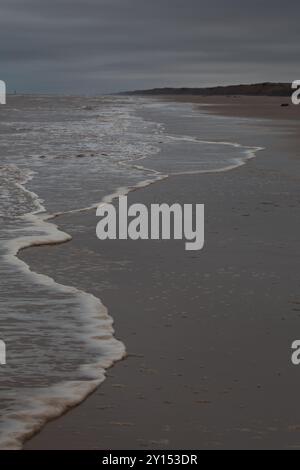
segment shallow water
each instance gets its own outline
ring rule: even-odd
[[[66,242],[71,238],[57,229],[53,215],[93,207],[109,195],[125,193],[133,187],[147,184],[172,174],[209,171],[222,171],[242,164],[259,149],[243,147],[237,143],[212,140],[212,136],[232,124],[225,119],[201,116],[189,105],[175,105],[137,98],[117,97],[88,98],[80,97],[9,97],[8,105],[0,108],[0,258],[0,337],[7,344],[7,365],[0,368],[0,448],[20,448],[23,441],[50,419],[81,401],[104,380],[105,369],[124,355],[125,346],[113,337],[112,320],[99,299],[73,288],[59,284],[44,275],[35,273],[16,256],[20,249],[37,244]],[[183,125],[177,125],[179,114]]]

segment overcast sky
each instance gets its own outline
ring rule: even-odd
[[[28,92],[103,93],[129,89],[139,89],[160,86],[199,86],[267,81],[291,81],[300,78],[300,0],[39,0],[0,0],[0,79],[5,80],[9,89]]]

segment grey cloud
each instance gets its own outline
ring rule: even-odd
[[[300,10],[300,0],[188,0],[1,0],[0,13],[0,62],[1,78],[6,80],[10,89],[33,91],[109,92],[129,88],[141,88],[155,86],[197,86],[222,83],[234,83],[267,80],[280,80],[289,81],[297,79],[299,50],[299,30],[298,21]]]

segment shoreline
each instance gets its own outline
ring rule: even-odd
[[[28,399],[21,412],[17,409],[6,415],[6,421],[14,423],[2,442],[1,447],[14,450],[21,449],[25,441],[35,435],[50,421],[58,418],[64,414],[71,408],[78,405],[99,387],[105,379],[105,373],[114,363],[123,359],[126,354],[124,345],[114,337],[113,320],[109,315],[108,311],[99,298],[66,283],[57,283],[52,276],[33,270],[31,266],[22,259],[22,253],[28,250],[42,247],[61,246],[72,240],[71,236],[60,229],[56,224],[47,222],[57,217],[56,215],[45,217],[38,215],[47,213],[37,194],[29,190],[26,185],[31,180],[31,175],[19,185],[23,191],[31,194],[36,206],[36,210],[25,215],[24,219],[42,231],[39,235],[16,238],[7,242],[8,253],[5,257],[11,265],[15,265],[29,277],[37,281],[39,285],[54,286],[56,290],[66,293],[72,293],[78,301],[86,306],[86,312],[91,311],[90,325],[83,334],[86,342],[89,336],[88,342],[98,342],[99,338],[95,339],[95,333],[98,329],[101,336],[106,332],[105,341],[101,341],[102,353],[96,363],[84,364],[85,370],[85,380],[72,380],[53,385],[41,390],[32,399]],[[19,426],[14,424],[19,421]],[[69,401],[65,396],[69,395]]]
[[[114,371],[118,375],[118,371],[123,380],[124,378],[124,370],[130,367],[122,363],[122,366],[119,367],[119,362],[114,368],[112,374],[109,374],[109,380],[107,379],[101,387],[90,398],[79,407],[69,412],[69,414],[59,420],[49,424],[44,430],[25,446],[25,448],[69,448],[70,443],[68,439],[69,434],[67,430],[73,428],[72,440],[74,437],[74,431],[76,435],[76,431],[73,430],[79,427],[77,423],[82,422],[89,428],[88,422],[83,418],[84,414],[88,411],[90,418],[91,416],[91,409],[95,409],[95,403],[96,401],[98,408],[101,403],[101,398],[103,393],[106,393],[106,398],[109,404],[110,399],[116,402],[120,399],[123,404],[123,409],[121,406],[121,412],[126,414],[126,405],[124,409],[124,399],[120,395],[124,389],[122,386],[118,387],[118,386],[114,387],[111,379]],[[197,180],[200,178],[204,178],[206,182],[204,183],[210,187],[212,182],[210,178],[219,179],[221,174],[213,176],[205,174],[199,175],[200,174],[192,176],[172,176],[172,183],[168,180],[163,181],[164,185],[170,187],[163,189],[161,184],[157,183],[161,189],[157,190],[162,194],[170,196],[170,192],[174,195],[174,186],[173,182],[175,178],[181,182],[176,185],[181,188],[182,186],[186,188],[188,187],[187,179],[193,179],[193,183],[194,193],[188,195],[191,197],[191,201],[195,203],[194,198],[198,191],[197,186],[198,188]],[[82,225],[89,227],[88,231],[89,233],[88,240],[83,240],[81,244],[79,250],[88,251],[91,249],[87,247],[95,245],[97,241],[93,241],[90,239],[93,228],[93,222],[94,217],[90,214],[76,214],[78,215],[72,214],[74,215],[65,216],[65,220],[60,224],[64,227],[72,226],[77,224]],[[115,438],[111,438],[109,441],[105,441],[110,448],[116,446],[115,448],[121,448],[120,444],[122,445],[124,438],[124,432],[122,433],[123,428],[128,431],[133,427],[124,420],[123,425],[121,421],[113,427],[114,431]],[[125,329],[124,337],[123,339],[123,335],[118,333],[119,329],[118,325],[120,318],[120,310],[118,314],[115,304],[112,308],[113,312],[111,312],[110,303],[112,303],[111,295],[107,294],[109,300],[104,302],[109,308],[110,313],[112,313],[112,316],[114,318],[115,326],[117,332],[117,336],[122,338],[126,343],[125,337],[130,335],[126,329],[126,325],[124,325],[124,319],[121,323],[121,328]],[[31,250],[27,250],[21,255],[26,259],[28,259],[35,270],[40,266],[42,266],[40,256],[35,250],[34,253],[30,254]],[[157,188],[157,185],[152,186],[139,190],[139,196],[148,200],[156,197],[153,188]],[[144,447],[146,442],[152,442],[155,448],[161,448],[162,445],[165,445],[167,449],[174,442],[174,438],[172,439],[162,439],[158,443],[159,439],[155,444],[155,438],[154,441],[150,439],[144,439]],[[54,251],[58,251],[57,252],[60,257],[62,255],[61,251],[59,247],[53,247],[52,249],[48,247],[44,247],[39,250],[42,254],[42,259],[45,260],[45,255],[50,257],[50,250],[53,257]],[[232,170],[226,174],[231,175],[234,173],[241,173],[250,171],[251,173],[250,167],[254,165],[255,168],[255,164],[250,161],[244,166],[238,169]],[[90,446],[95,444],[95,436],[91,436],[91,431],[89,431],[88,436],[83,438],[85,448],[91,448]],[[165,250],[165,246],[163,243],[158,249],[157,247],[161,244],[156,244],[153,248],[154,252],[159,260],[162,253],[161,249]],[[166,249],[170,254],[170,259],[168,259],[168,263],[172,265],[171,259],[174,255],[178,249],[178,244],[175,243],[172,249]],[[119,263],[118,259],[115,258],[113,244],[109,250],[109,256],[112,256],[114,263]],[[76,236],[74,241],[62,248],[72,252],[75,249],[70,247],[72,243],[76,245]],[[57,428],[61,429],[61,425],[65,429],[63,433],[61,433],[59,438],[56,437],[56,433],[59,432]],[[93,281],[93,287],[95,291],[101,292],[101,286],[97,286]],[[106,260],[107,269],[109,269],[110,262],[102,252],[101,254],[101,262],[103,255]],[[104,430],[102,424],[99,430],[94,432],[99,433],[99,440],[101,440],[102,433],[100,431]],[[118,249],[122,256],[125,246],[121,247],[121,242],[117,242],[120,246]],[[131,370],[132,374],[131,378],[134,384],[138,378],[138,377],[133,374],[133,370]],[[159,300],[157,300],[157,306],[155,310],[156,314],[160,311]],[[134,440],[131,436],[131,446],[137,445],[137,439]],[[58,270],[53,266],[47,266],[47,271],[50,269],[54,272]],[[110,407],[111,405],[107,404],[105,409],[106,413],[103,414],[109,414]],[[135,200],[135,192],[130,192],[130,199]],[[200,400],[202,405],[208,405],[209,400]],[[97,253],[98,247],[94,246],[92,251],[94,250],[93,257]],[[194,304],[192,311],[195,315],[195,308],[197,312],[197,308]],[[77,439],[76,447],[80,449],[80,443]],[[132,247],[129,250],[131,256],[135,257],[132,251]],[[160,403],[160,409],[165,410],[165,407]],[[82,217],[83,220],[77,221],[73,220],[78,218]],[[165,431],[169,438],[171,431]],[[130,360],[134,362],[133,357],[129,354]],[[140,325],[141,328],[137,329],[139,332],[140,335],[140,329],[144,327],[143,325]],[[149,360],[150,360],[149,354],[144,356]],[[103,388],[106,387],[107,391],[102,393]],[[119,307],[119,311],[123,301],[121,298],[120,301],[121,303]],[[145,430],[143,426],[140,427],[145,434]],[[133,407],[137,402],[137,398],[132,405]],[[144,377],[144,382],[148,383],[147,382],[147,378]],[[229,175],[225,179],[232,179]],[[156,369],[147,368],[155,372]],[[140,290],[143,291],[143,286],[140,286]],[[101,414],[99,414],[98,419],[101,419]],[[116,272],[111,274],[117,276]],[[56,275],[59,276],[59,272],[56,272]],[[133,432],[129,432],[130,435],[134,434]],[[184,313],[182,318],[186,318]],[[170,425],[166,424],[166,429]],[[119,390],[119,393],[116,393],[116,390]],[[134,448],[132,447],[123,447],[126,448]],[[142,252],[140,252],[140,256],[142,256]],[[188,271],[187,275],[191,275]],[[170,399],[165,401],[170,401],[170,405],[171,403]],[[195,428],[193,428],[193,432],[195,432]],[[133,262],[131,259],[129,263]],[[131,361],[127,360],[125,363]],[[168,381],[171,380],[169,376]],[[135,414],[136,420],[138,418]],[[165,442],[168,440],[169,444]],[[53,447],[46,447],[49,445]],[[58,447],[60,446],[67,446],[65,447]],[[143,407],[140,412],[145,408]],[[101,300],[102,298],[101,294],[100,296]],[[171,326],[167,327],[171,329]],[[128,393],[127,391],[127,396],[128,400]],[[85,410],[82,410],[84,406]],[[88,443],[92,441],[92,444]],[[162,433],[163,437],[165,434]],[[208,183],[208,178],[210,179]],[[85,261],[87,264],[89,262]],[[188,265],[186,269],[188,270]],[[140,348],[142,346],[139,344]],[[120,373],[120,368],[122,370]],[[187,373],[185,371],[185,376]],[[114,421],[117,423],[119,421]],[[191,261],[191,258],[188,260]],[[165,414],[165,411],[162,412]],[[113,313],[114,311],[117,313]],[[152,348],[151,351],[153,353]],[[197,365],[197,363],[193,365]],[[146,320],[149,321],[149,319]],[[156,353],[159,354],[159,352]],[[184,362],[184,360],[181,361]],[[164,404],[167,405],[167,403]],[[64,424],[61,423],[64,422]],[[109,423],[108,426],[109,429]],[[102,446],[102,444],[99,445]]]
[[[269,120],[281,121],[285,120],[296,121],[300,121],[300,105],[297,106],[292,104],[291,97],[272,97],[250,96],[217,96],[203,97],[195,95],[183,96],[170,95],[160,98],[167,101],[172,101],[184,103],[192,103],[203,112],[207,109],[208,113],[224,116],[232,117]],[[282,104],[288,104],[288,106],[282,106]]]
[[[141,189],[166,180],[171,177],[176,176],[211,174],[226,172],[244,165],[253,158],[256,158],[258,152],[265,149],[258,147],[246,147],[237,143],[231,142],[221,142],[205,141],[199,140],[199,142],[203,142],[220,145],[227,145],[244,149],[248,156],[245,158],[228,167],[221,168],[217,170],[208,170],[177,173],[169,175],[165,175],[151,169],[141,166],[140,167],[143,171],[147,170],[155,175],[157,179],[145,180],[132,187],[121,187],[112,193],[104,197],[100,203],[95,203],[89,207],[76,209],[70,211],[57,213],[45,216],[47,212],[39,199],[38,195],[27,189],[26,185],[27,181],[21,184],[23,191],[31,193],[36,201],[37,210],[27,215],[27,219],[32,219],[32,223],[40,227],[43,225],[49,226],[48,232],[45,227],[44,235],[41,235],[33,241],[33,237],[24,237],[23,241],[16,239],[11,241],[10,244],[19,246],[11,255],[14,263],[23,264],[24,268],[32,277],[41,279],[45,282],[55,285],[60,289],[74,291],[78,295],[82,295],[99,304],[101,312],[101,319],[104,312],[107,317],[108,322],[111,323],[111,340],[117,344],[115,353],[112,356],[108,363],[106,357],[102,358],[99,364],[92,364],[84,365],[84,367],[94,368],[98,368],[100,363],[103,363],[101,377],[95,377],[89,381],[82,381],[83,396],[74,397],[71,404],[66,402],[61,405],[61,409],[58,411],[58,401],[56,404],[56,410],[46,412],[44,418],[30,417],[30,412],[28,412],[32,423],[27,430],[23,432],[19,431],[20,437],[18,440],[22,444],[38,434],[48,423],[58,419],[64,415],[71,409],[78,406],[88,398],[105,380],[107,371],[118,362],[126,359],[127,353],[125,344],[115,338],[114,323],[114,319],[109,315],[107,307],[103,305],[100,297],[96,297],[88,292],[81,290],[75,286],[69,287],[66,282],[58,282],[50,276],[42,273],[31,270],[31,266],[22,260],[22,254],[28,250],[41,247],[45,247],[60,246],[72,241],[73,237],[66,232],[60,229],[58,224],[51,222],[55,219],[63,218],[70,215],[90,213],[100,205],[106,203],[113,203],[121,196],[127,195]],[[61,387],[62,391],[66,385],[62,383],[49,388],[49,391],[56,389],[58,393]],[[45,423],[41,423],[41,419],[45,419]],[[78,381],[77,390],[81,382]],[[117,357],[119,352],[120,357]]]

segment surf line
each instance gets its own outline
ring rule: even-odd
[[[101,218],[96,227],[96,234],[99,240],[129,240],[169,240],[172,238],[175,240],[181,240],[185,239],[185,250],[190,251],[201,250],[204,246],[205,239],[204,204],[184,204],[183,206],[177,203],[170,206],[167,204],[151,204],[150,209],[150,214],[147,207],[143,204],[135,204],[128,206],[127,196],[120,196],[118,199],[118,205],[117,209],[112,203],[102,203],[97,210],[96,215]]]

